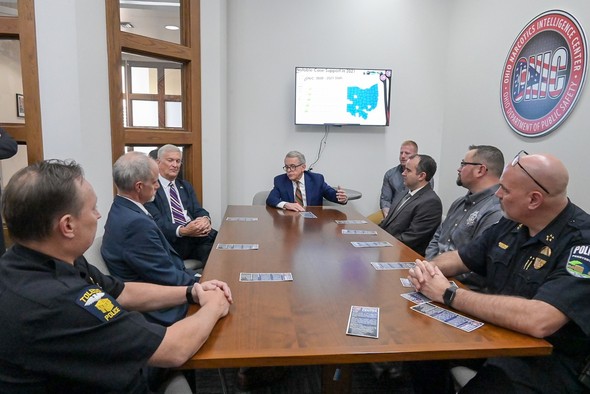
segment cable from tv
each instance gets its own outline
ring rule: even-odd
[[[324,135],[321,140],[320,143],[316,159],[309,167],[309,171],[313,171],[313,166],[318,162],[325,147],[327,142],[327,138],[329,133],[329,126],[331,125],[325,124],[324,127],[325,127],[325,131]]]

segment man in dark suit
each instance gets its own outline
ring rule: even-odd
[[[267,205],[278,208],[296,211],[305,211],[305,206],[322,206],[324,198],[330,201],[341,204],[346,204],[348,201],[345,191],[341,189],[336,190],[327,184],[324,180],[323,175],[305,171],[306,167],[306,163],[304,155],[297,151],[292,151],[286,154],[283,168],[287,174],[278,175],[274,179],[274,186],[266,200]]]
[[[101,249],[101,253],[112,275],[126,282],[148,282],[163,285],[193,285],[197,280],[194,273],[185,269],[183,260],[168,242],[143,204],[153,199],[158,187],[158,168],[156,162],[143,153],[137,152],[130,152],[118,158],[113,168],[113,177],[118,191],[108,215]],[[148,319],[164,325],[170,325],[184,317],[187,311],[187,304],[145,314]]]
[[[145,204],[146,208],[154,218],[156,223],[172,246],[183,259],[197,259],[205,264],[216,238],[217,231],[212,229],[209,214],[200,204],[192,185],[188,182],[178,178],[182,161],[182,151],[176,146],[168,144],[161,147],[158,151],[159,187],[153,201]]]
[[[436,171],[436,162],[429,155],[417,154],[409,159],[403,172],[404,183],[408,189],[408,193],[396,197],[393,201],[387,217],[380,223],[381,227],[418,253],[423,255],[434,233],[441,222],[442,212],[442,204],[440,199],[428,183]]]

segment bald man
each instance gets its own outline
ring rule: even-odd
[[[554,347],[552,355],[545,357],[490,358],[461,392],[473,393],[492,389],[496,392],[559,392],[578,393],[589,389],[590,377],[582,373],[589,368],[590,344],[590,309],[587,304],[590,297],[590,216],[567,198],[568,171],[561,161],[549,154],[529,155],[522,150],[505,169],[500,179],[500,186],[496,194],[499,198],[504,217],[481,236],[469,244],[438,256],[431,262],[417,260],[415,268],[410,270],[409,277],[418,290],[433,300],[487,322],[549,341]],[[447,277],[471,270],[485,277],[490,295],[450,286]]]

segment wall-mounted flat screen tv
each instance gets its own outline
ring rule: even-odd
[[[388,126],[390,115],[391,69],[326,68],[311,67],[295,67],[295,125],[337,125]]]

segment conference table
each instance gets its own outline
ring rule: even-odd
[[[537,356],[550,354],[552,349],[548,342],[486,323],[474,331],[466,332],[409,309],[414,304],[399,295],[413,290],[402,286],[400,278],[407,277],[407,270],[376,270],[370,262],[414,262],[419,255],[349,206],[306,207],[317,218],[305,218],[300,213],[263,206],[228,206],[215,244],[259,244],[256,250],[212,250],[201,280],[218,279],[228,282],[235,300],[228,315],[219,321],[205,344],[182,368],[220,368],[272,366],[322,365],[322,388],[324,392],[349,392],[351,364],[374,362],[478,358],[496,356]],[[352,336],[346,333],[351,306],[380,307],[379,338]],[[239,282],[240,273],[292,273],[293,281],[269,282]],[[386,241],[393,246],[357,248],[352,245],[353,241],[363,242]],[[376,235],[364,234],[343,234],[343,229],[376,231]],[[338,224],[336,220],[362,220],[366,223]],[[189,313],[196,311],[195,305]]]

